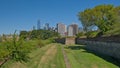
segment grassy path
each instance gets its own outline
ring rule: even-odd
[[[62,51],[64,56],[64,60],[65,62],[66,68],[71,68],[68,58],[64,49],[62,45]]]
[[[10,61],[3,66],[2,68],[65,68],[65,65],[63,55],[61,50],[61,46],[60,46],[57,44],[51,44],[49,45],[44,46],[46,47],[39,48],[35,50],[31,53],[30,54],[31,60],[30,61],[26,63],[14,62]]]
[[[93,54],[88,52],[85,50],[84,50],[83,46],[70,46],[66,49],[65,50],[66,52],[69,60],[70,62],[71,68],[120,68],[115,65],[109,62],[108,62],[101,58]]]
[[[30,58],[31,58],[29,62],[25,63],[24,61],[24,63],[16,62],[11,61],[11,60],[5,64],[2,68],[120,68],[115,65],[109,62],[108,62],[101,58],[91,53],[87,52],[84,48],[84,46],[71,46],[64,48],[63,49],[61,44],[53,43],[54,44],[50,44],[45,46],[41,48],[37,48],[36,50],[32,51],[33,52],[29,54]]]

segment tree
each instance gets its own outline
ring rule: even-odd
[[[97,6],[93,9],[94,11],[94,15],[93,15],[95,19],[94,22],[95,20],[95,25],[98,26],[98,27],[101,31],[102,34],[109,30],[111,30],[114,23],[115,25],[116,21],[117,18],[115,17],[117,16],[115,12],[113,11],[114,9],[115,8],[111,5],[99,5],[101,6]]]
[[[16,32],[16,30],[13,36],[13,48],[11,54],[11,56],[13,60],[22,62],[23,61],[27,62],[29,58],[28,53],[30,52],[26,50],[25,49],[25,45],[23,45],[23,41],[21,37],[17,42],[17,38],[15,34]]]
[[[80,12],[78,16],[79,16],[79,21],[80,19],[82,23],[85,31],[89,30],[90,28],[88,27],[90,27],[93,26],[91,27],[97,26],[100,31],[101,36],[102,35],[106,32],[112,29],[114,24],[118,23],[117,22],[118,15],[117,14],[115,11],[116,8],[112,5],[101,5],[97,6],[91,9],[87,9],[82,12]]]
[[[92,13],[93,15],[93,11],[91,9],[87,9],[82,12],[80,12],[78,16],[79,16],[79,20],[81,20],[83,27],[83,29],[87,32],[88,31],[90,26],[94,25],[93,19],[94,20],[92,16],[93,16]]]

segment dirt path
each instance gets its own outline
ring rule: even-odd
[[[64,46],[62,46],[62,51],[64,56],[64,60],[66,65],[66,68],[71,68],[68,58],[65,51],[64,50]]]
[[[41,58],[40,62],[39,63],[38,67],[41,67],[41,65],[46,64],[51,60],[52,60],[54,56],[55,56],[57,52],[56,45],[53,44],[45,53]]]
[[[50,60],[52,55],[53,57],[56,53],[56,46],[54,45],[52,45],[46,52],[44,56],[42,56],[41,61],[41,63],[45,63],[49,58]]]

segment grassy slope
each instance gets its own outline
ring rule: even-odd
[[[51,45],[47,45],[41,48],[35,49],[37,50],[32,51],[32,53],[30,53],[31,60],[30,61],[26,63],[22,63],[10,61],[3,66],[3,68],[65,68],[65,65],[62,53],[61,48],[61,46],[57,46],[57,44],[49,44]]]
[[[71,49],[66,49],[67,55],[71,65],[71,68],[120,68],[118,67],[113,64],[111,64],[111,63],[106,61],[99,57],[94,55],[94,54],[89,53],[85,50],[82,48],[82,45],[80,49],[73,49],[69,48]]]
[[[10,60],[10,61],[5,64],[2,68],[65,68],[65,65],[63,55],[61,50],[61,46],[58,44],[51,44],[47,45],[41,48],[38,48],[30,53],[30,56],[31,58],[29,62],[25,63],[14,62]],[[71,68],[118,68],[118,67],[114,65],[109,62],[106,61],[101,58],[96,56],[93,54],[89,53],[80,46],[80,47],[75,48],[71,49],[72,48],[68,49],[65,49],[66,52],[69,60],[70,62]]]

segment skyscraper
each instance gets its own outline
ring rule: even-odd
[[[61,23],[58,23],[57,26],[57,32],[60,33],[61,36],[66,36],[66,25]]]
[[[50,26],[49,28],[49,23],[46,23],[44,27],[45,30],[49,30]]]
[[[76,36],[74,35],[78,34],[78,26],[79,25],[75,24],[70,25],[73,27],[73,35]]]
[[[70,24],[68,27],[68,36],[73,36],[73,28]]]
[[[41,25],[40,20],[38,20],[37,25],[37,29],[40,30],[41,29]]]
[[[68,26],[68,36],[75,36],[78,32],[78,25],[76,24],[72,24]]]

